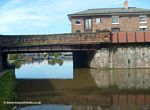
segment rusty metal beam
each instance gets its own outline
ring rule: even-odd
[[[3,47],[1,48],[1,52],[8,53],[19,53],[34,52],[61,52],[65,51],[69,52],[78,51],[86,51],[97,50],[101,48],[100,44],[80,44],[76,45],[45,45],[41,46],[43,45],[33,46],[27,46],[11,47],[7,46],[9,47]]]

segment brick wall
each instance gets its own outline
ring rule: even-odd
[[[100,43],[105,42],[109,43],[110,41],[110,32],[108,31],[104,31],[106,32],[92,33],[83,33],[85,34],[79,33],[81,34],[76,33],[60,34],[41,35],[1,35],[0,38],[0,47],[9,46],[23,46],[28,45],[26,46],[40,45],[44,45],[57,44],[55,45],[64,44],[85,44]]]
[[[119,22],[120,20],[119,24],[112,24],[112,16],[98,16],[92,17],[92,21],[93,31],[94,33],[97,29],[100,30],[106,29],[111,30],[111,28],[120,28],[120,31],[140,31],[140,26],[147,26],[149,31],[150,29],[150,18],[148,15],[147,19],[147,23],[140,23],[140,15],[136,16],[131,16],[133,17],[125,16],[119,16]],[[77,18],[76,16],[76,18],[72,18],[72,32],[76,32],[76,30],[81,30],[79,31],[84,32],[84,19],[85,18],[81,17],[81,24],[75,24],[75,22]],[[96,18],[99,17],[102,19],[102,23],[96,24],[95,22],[95,18]]]
[[[81,30],[79,31],[84,32],[84,19],[81,18],[81,24],[76,24],[76,19],[78,18],[73,18],[75,19],[72,19],[71,23],[72,21],[71,25],[72,23],[72,32],[75,33],[77,29],[78,30]]]

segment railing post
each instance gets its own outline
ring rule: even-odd
[[[137,33],[135,31],[135,44],[137,41]]]
[[[144,44],[146,41],[146,34],[145,36],[146,33],[144,31]]]
[[[119,35],[117,31],[117,43],[119,43]]]
[[[126,43],[128,43],[128,33],[126,31]]]

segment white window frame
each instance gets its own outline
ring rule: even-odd
[[[92,18],[86,18],[84,22],[85,22],[85,29],[91,29],[92,27]]]
[[[143,29],[146,29],[147,32],[148,26],[140,26],[140,32],[142,28]]]
[[[120,20],[119,21],[119,16],[112,16],[112,24],[119,24]],[[113,21],[113,18],[118,18],[118,22],[114,23]]]
[[[147,16],[146,15],[142,15],[141,17],[140,15],[140,23],[147,23]],[[145,18],[145,21],[141,21],[141,18]]]
[[[102,23],[102,19],[98,17],[96,18],[95,19],[95,24],[99,24]],[[99,19],[99,23],[98,21]]]
[[[75,25],[79,25],[81,25],[81,19],[80,18],[76,18],[78,19],[75,19]],[[78,24],[77,23],[78,20],[80,23]]]

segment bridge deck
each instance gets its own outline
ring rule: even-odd
[[[61,34],[45,35],[1,35],[0,38],[0,46],[28,46],[37,45],[41,45],[58,44],[56,45],[63,44],[71,44],[69,45],[76,44],[94,44],[101,43],[110,42],[110,32],[100,32],[98,33],[79,33],[65,34]]]
[[[137,44],[141,43],[145,43],[149,42],[150,44],[150,32],[111,32],[100,32],[98,33],[84,33],[64,34],[44,35],[1,35],[0,38],[0,47],[2,52],[34,52],[41,51],[39,52],[52,51],[68,51],[91,50],[97,50],[101,48],[103,46],[101,45],[109,46],[109,44],[128,44],[137,43]]]

